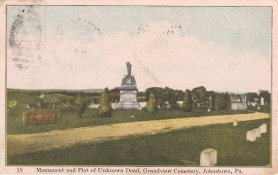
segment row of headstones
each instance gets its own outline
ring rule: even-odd
[[[267,133],[267,125],[265,124],[260,125],[258,128],[257,128],[247,131],[246,136],[247,141],[251,141],[252,142],[256,141],[257,136],[258,137],[261,137],[261,134],[266,133]]]
[[[215,166],[217,162],[217,150],[210,148],[202,151],[200,157],[200,166]],[[267,125],[265,124],[261,124],[259,128],[256,128],[252,130],[247,131],[247,140],[250,141],[255,141],[257,137],[261,137],[262,132],[263,133],[267,133]],[[237,126],[238,125],[238,121],[236,120],[233,121],[233,126]]]

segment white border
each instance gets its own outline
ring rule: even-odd
[[[24,173],[39,174],[36,170],[37,167],[26,166],[22,167],[12,166],[5,166],[5,126],[5,63],[6,54],[5,51],[5,44],[6,40],[5,36],[6,24],[6,5],[152,5],[175,6],[272,6],[273,12],[272,45],[272,168],[267,168],[255,167],[250,168],[244,167],[222,167],[208,168],[211,169],[219,169],[230,170],[234,173],[235,168],[240,169],[244,175],[255,175],[274,174],[278,173],[278,117],[277,119],[278,110],[277,77],[278,73],[277,56],[278,22],[277,18],[278,16],[277,1],[273,0],[266,0],[262,1],[256,0],[251,1],[249,0],[232,0],[228,1],[222,0],[212,0],[208,1],[202,0],[176,0],[175,2],[170,0],[94,0],[43,0],[39,1],[35,0],[17,0],[19,1],[11,0],[0,0],[0,51],[0,90],[0,115],[1,119],[0,126],[0,174],[22,174]],[[191,167],[160,167],[160,169],[183,169],[200,170],[202,173],[204,168]],[[23,168],[23,173],[19,173],[17,173],[17,168]],[[125,167],[121,167],[108,167],[110,168],[121,169],[125,170]],[[59,166],[61,168],[69,169],[72,167],[66,166]],[[131,174],[129,173],[105,173],[108,174]],[[146,167],[150,169],[156,169],[159,167]],[[55,167],[47,166],[47,168],[60,168],[59,167]],[[89,166],[90,170],[94,168],[93,166]],[[144,167],[140,167],[143,172]],[[141,173],[145,175],[149,173]],[[216,173],[220,175],[224,173]],[[95,174],[102,174],[100,173],[92,173]]]

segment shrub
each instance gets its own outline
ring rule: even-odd
[[[7,107],[8,111],[15,110],[17,106],[17,101],[16,100],[12,100],[8,102],[8,109]]]
[[[185,92],[183,102],[182,109],[187,112],[193,111],[192,110],[193,104],[192,97],[189,90],[187,89]]]
[[[150,95],[149,100],[147,104],[147,107],[146,108],[149,113],[156,113],[157,111],[156,98],[153,92],[151,92]]]
[[[109,96],[108,88],[105,88],[105,89],[102,94],[100,104],[98,110],[99,115],[102,117],[111,117],[112,109]]]

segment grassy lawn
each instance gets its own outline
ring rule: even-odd
[[[60,129],[75,128],[87,126],[93,126],[119,123],[141,121],[154,120],[169,119],[173,118],[196,117],[200,116],[221,115],[230,114],[247,113],[247,111],[223,111],[201,112],[185,112],[176,110],[166,111],[161,110],[156,114],[151,114],[145,111],[135,110],[118,110],[114,111],[111,118],[100,118],[97,114],[97,110],[87,110],[83,117],[79,118],[76,112],[67,112],[61,113],[61,120],[57,124],[39,125],[32,125],[26,126],[22,124],[21,110],[17,110],[15,113],[10,113],[7,117],[7,134],[15,134],[30,133],[41,132]],[[136,116],[133,118],[129,116]]]
[[[8,90],[7,97],[7,101],[14,100],[18,102],[16,109],[7,113],[7,134],[15,134],[32,133],[71,128],[75,128],[87,126],[93,126],[109,124],[140,121],[156,120],[176,118],[193,117],[203,116],[218,115],[232,114],[245,113],[249,113],[246,111],[223,111],[201,112],[185,112],[178,110],[161,110],[156,114],[151,114],[143,110],[119,110],[113,111],[111,118],[99,118],[96,109],[89,109],[84,113],[82,118],[79,118],[76,112],[61,112],[61,120],[57,124],[53,124],[36,126],[35,125],[25,126],[22,123],[22,117],[21,115],[23,110],[27,104],[34,103],[40,94],[41,93],[36,91],[32,92],[19,90],[20,91],[14,91]],[[72,97],[57,93],[49,94],[44,98],[72,98]],[[133,115],[134,117],[129,117]]]
[[[215,148],[218,152],[218,161],[217,166],[265,166],[270,163],[270,136],[269,131],[260,138],[257,138],[256,142],[246,142],[246,131],[257,127],[264,123],[268,124],[268,130],[271,123],[269,119],[244,122],[240,122],[238,126],[234,127],[230,124],[215,125],[185,129],[171,132],[147,136],[130,137],[123,139],[92,144],[75,145],[67,148],[63,148],[55,150],[45,151],[30,153],[8,157],[7,161],[9,165],[171,165],[194,166],[198,166],[199,162],[200,152],[207,148]]]

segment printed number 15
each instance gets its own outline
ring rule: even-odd
[[[17,168],[17,172],[23,172],[23,169],[21,168]]]

